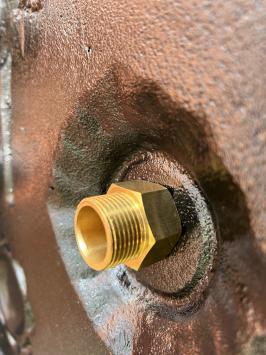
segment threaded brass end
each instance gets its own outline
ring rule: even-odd
[[[140,182],[127,182],[128,189],[123,187],[125,183],[113,184],[106,195],[96,196],[83,199],[78,206],[75,217],[75,232],[78,246],[81,254],[87,264],[92,268],[99,271],[123,263],[138,271],[142,262],[156,241],[153,233],[150,227],[150,222],[147,217],[143,202],[143,193],[137,189],[133,190],[131,186],[139,188],[144,186],[147,189],[151,196],[158,200],[158,193],[168,191],[159,185],[150,183]],[[171,245],[168,240],[167,245]]]
[[[147,246],[149,241],[149,226],[143,208],[137,199],[127,193],[119,192],[100,196],[86,198],[79,204],[76,216],[76,235],[81,254],[87,263],[93,268],[97,270],[101,270],[112,267],[125,262],[130,259],[133,259],[139,256]]]

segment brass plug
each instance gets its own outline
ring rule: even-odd
[[[75,218],[75,231],[77,243],[81,254],[86,263],[95,270],[102,270],[113,267],[119,264],[124,264],[135,270],[161,260],[169,255],[176,244],[181,232],[181,226],[180,219],[170,192],[162,185],[139,180],[116,183],[112,184],[105,195],[84,198],[77,207]]]

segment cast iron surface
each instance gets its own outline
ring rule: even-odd
[[[197,353],[256,354],[265,352],[266,306],[265,270],[266,236],[265,174],[266,117],[265,96],[266,87],[265,66],[265,3],[261,1],[150,1],[77,1],[49,0],[31,10],[31,2],[23,3],[14,18],[17,31],[13,52],[13,145],[15,180],[15,207],[6,207],[2,216],[3,233],[9,236],[13,252],[24,268],[27,276],[29,295],[37,325],[31,340],[35,354],[101,354],[107,352],[106,346],[118,353],[193,354]],[[182,200],[185,187],[191,203],[190,210],[183,209],[183,223],[191,227],[192,239],[184,234],[182,248],[169,258],[135,274],[122,267],[97,275],[85,267],[77,253],[73,237],[72,218],[75,203],[84,196],[104,192],[109,182],[128,178],[146,179],[171,186],[177,202]],[[179,292],[193,276],[203,243],[193,244],[202,235],[195,207],[198,201],[202,202],[200,211],[206,212],[204,220],[210,228],[206,240],[210,243],[205,254],[206,268],[184,292]]]

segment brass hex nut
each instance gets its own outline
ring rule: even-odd
[[[112,184],[108,190],[107,195],[115,193],[129,194],[134,198],[139,207],[146,226],[146,234],[141,243],[139,253],[136,257],[127,260],[123,263],[132,269],[137,270],[143,267],[152,264],[161,260],[168,256],[175,246],[181,234],[181,222],[173,199],[168,189],[163,186],[158,184],[140,180],[136,180],[132,181],[126,181]]]

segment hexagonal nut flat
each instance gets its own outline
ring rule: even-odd
[[[140,180],[115,183],[110,186],[108,193],[121,192],[123,191],[130,194],[142,204],[149,228],[149,233],[147,244],[144,250],[134,259],[125,262],[126,265],[133,269],[138,270],[143,267],[150,265],[163,259],[170,254],[177,242],[181,234],[181,222],[173,199],[168,189],[158,184]]]

